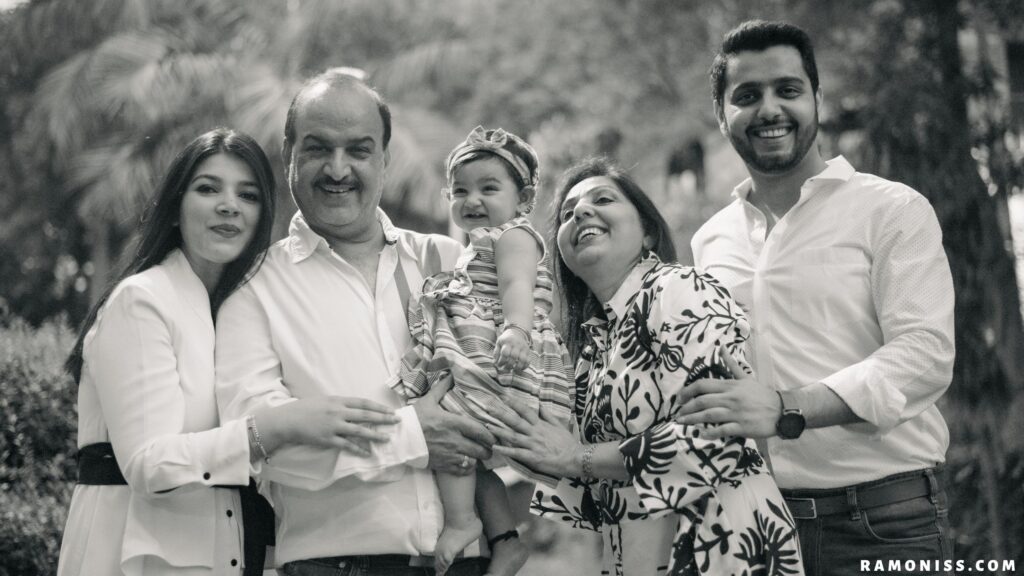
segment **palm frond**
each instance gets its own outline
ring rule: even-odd
[[[394,106],[394,134],[391,146],[392,161],[388,168],[382,205],[397,222],[416,222],[419,229],[442,228],[448,217],[448,206],[440,192],[443,185],[443,161],[449,150],[464,137],[463,130],[437,113],[418,108]]]
[[[79,216],[84,221],[100,221],[113,223],[123,230],[132,227],[155,180],[154,170],[150,159],[138,152],[136,143],[105,143],[82,151],[76,156],[69,172],[69,185],[82,190],[82,197],[78,205]]]
[[[9,25],[5,31],[5,43],[12,47],[15,55],[23,57],[27,61],[40,61],[39,54],[60,55],[68,48],[91,43],[94,39],[122,30],[137,28],[148,24],[148,0],[91,0],[86,2],[62,0],[26,2],[11,11]]]
[[[45,119],[46,131],[49,135],[59,159],[65,158],[73,150],[79,148],[85,132],[83,125],[95,104],[96,97],[88,78],[94,53],[90,51],[73,56],[44,77],[35,94],[36,105],[31,113],[39,115]]]
[[[262,63],[251,62],[241,67],[242,71],[236,75],[234,87],[225,94],[227,110],[234,127],[249,134],[261,144],[271,158],[275,158],[280,151],[281,142],[287,109],[292,98],[300,86],[300,80],[292,78],[282,78],[269,66]]]
[[[473,73],[480,64],[481,48],[469,39],[444,39],[417,45],[387,61],[372,73],[373,83],[391,98],[397,98],[404,94],[423,89],[425,86],[464,83],[473,77]]]
[[[222,107],[222,95],[226,92],[235,59],[230,53],[196,53],[185,50],[171,52],[163,35],[148,35],[150,38],[124,38],[116,50],[130,49],[134,44],[139,47],[136,58],[126,58],[127,52],[113,53],[116,47],[111,47],[110,66],[105,72],[97,91],[105,105],[104,113],[111,117],[119,117],[124,124],[130,126],[147,126],[167,117],[173,117],[198,106]]]

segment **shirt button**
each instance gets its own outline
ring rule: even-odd
[[[232,510],[227,510],[226,514],[229,518],[233,516],[233,514]]]
[[[237,559],[232,559],[230,563],[232,567],[233,566],[237,566],[238,564],[238,563]]]
[[[338,567],[341,568],[346,568],[348,563],[347,562],[347,561],[342,560],[341,562],[340,560]]]
[[[207,472],[203,474],[203,479],[205,480],[209,480],[211,477],[210,473]]]

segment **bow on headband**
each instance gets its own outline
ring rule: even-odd
[[[450,187],[453,177],[454,170],[475,152],[483,150],[494,154],[507,161],[516,171],[526,185],[536,187],[539,182],[539,170],[531,171],[525,161],[506,147],[510,140],[516,142],[532,159],[535,166],[539,164],[537,155],[533,148],[519,137],[500,128],[495,130],[488,136],[486,130],[481,126],[477,126],[470,133],[465,140],[450,153],[446,162],[446,176]]]
[[[482,126],[477,126],[467,137],[466,142],[482,148],[491,149],[495,149],[504,147],[508,140],[509,134],[501,128],[495,129],[488,138],[486,131]]]

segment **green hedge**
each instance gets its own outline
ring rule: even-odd
[[[19,319],[8,319],[0,327],[0,381],[4,389],[0,397],[0,576],[53,575],[56,571],[60,543],[75,477],[76,426],[75,387],[61,366],[73,342],[73,335],[63,322],[51,322],[34,329]]]

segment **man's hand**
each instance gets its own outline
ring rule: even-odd
[[[379,403],[364,399],[334,396],[323,396],[298,399],[279,406],[258,411],[254,416],[261,432],[264,448],[269,453],[284,444],[300,444],[340,449],[367,457],[370,453],[369,442],[385,442],[389,439],[390,427],[398,421],[392,409]]]
[[[497,440],[482,425],[468,417],[450,413],[442,409],[438,403],[450,387],[450,379],[447,385],[438,382],[431,390],[413,404],[427,444],[429,456],[428,466],[434,470],[459,475],[474,474],[477,460],[488,460],[491,456],[491,447]]]
[[[677,422],[684,424],[714,423],[720,425],[709,429],[702,434],[708,438],[721,438],[729,436],[742,436],[752,438],[766,438],[776,435],[776,423],[781,413],[781,401],[773,389],[748,376],[723,345],[720,350],[723,360],[736,379],[700,379],[686,386],[681,393],[679,399],[681,406]]]

